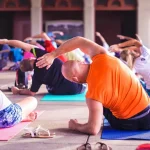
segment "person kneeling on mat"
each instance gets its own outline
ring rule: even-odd
[[[79,83],[88,83],[88,90],[86,94],[86,101],[89,111],[89,115],[88,122],[84,124],[78,123],[77,119],[71,119],[69,122],[69,128],[78,131],[89,134],[97,135],[99,131],[102,123],[103,113],[105,117],[109,122],[112,128],[122,130],[141,130],[150,129],[150,105],[149,107],[150,100],[148,96],[133,72],[122,62],[118,58],[108,55],[107,50],[99,45],[89,40],[82,37],[76,37],[67,41],[54,51],[48,54],[44,55],[38,59],[39,61],[35,64],[40,68],[45,67],[49,68],[53,63],[55,58],[64,53],[72,50],[78,48],[88,55],[92,58],[92,64],[85,64],[78,61],[68,61],[63,64],[62,69],[62,73],[68,80]]]
[[[20,89],[16,87],[12,87],[12,90],[13,94],[32,95],[32,96],[36,94],[42,84],[45,84],[47,89],[49,93],[57,95],[67,95],[83,93],[86,89],[86,86],[83,84],[75,83],[65,79],[61,72],[61,68],[63,63],[60,59],[56,58],[53,64],[48,70],[45,68],[39,68],[34,64],[38,61],[34,58],[29,58],[31,59],[26,59],[21,62],[20,65],[20,69],[25,72],[26,71],[32,71],[34,68],[34,71],[32,79],[32,84],[30,89]],[[29,44],[16,40],[12,40],[2,39],[4,40],[0,40],[0,43],[7,43],[7,44],[12,46],[19,47],[26,51],[29,51],[34,54],[35,57],[38,58],[49,52],[47,52],[42,50],[33,45]]]
[[[27,97],[17,103],[13,104],[12,103],[4,94],[1,90],[0,92],[0,128],[4,128],[11,127],[21,122],[22,121],[32,121],[36,119],[37,115],[36,111],[35,113],[34,111],[37,106],[37,102],[36,98],[32,97]]]

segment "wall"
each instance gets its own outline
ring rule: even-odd
[[[116,38],[117,33],[118,34],[122,34],[128,36],[135,37],[136,29],[136,12],[134,11],[130,11],[126,12],[122,11],[97,11],[96,14],[96,31],[99,31],[104,37],[108,43],[109,45],[114,44],[119,42],[120,40]],[[96,42],[100,44],[102,44],[99,38],[96,37]]]
[[[31,32],[30,17],[30,12],[15,12],[14,14],[13,29],[13,38],[15,39],[22,40],[27,37],[31,36]]]

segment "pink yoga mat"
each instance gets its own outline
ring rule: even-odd
[[[4,129],[0,128],[0,141],[7,141],[14,137],[16,135],[23,129],[32,122],[22,122],[18,124],[13,127],[7,128],[2,128]],[[38,117],[45,111],[37,111],[38,115]]]

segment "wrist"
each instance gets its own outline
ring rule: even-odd
[[[4,39],[4,44],[8,44],[8,39]]]
[[[51,52],[51,54],[55,60],[56,57],[58,57],[56,51],[57,50],[55,50]]]

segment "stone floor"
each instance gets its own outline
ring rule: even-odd
[[[34,122],[29,125],[34,127],[40,124],[42,126],[49,129],[51,131],[56,133],[56,137],[52,139],[27,139],[20,137],[23,133],[23,131],[22,131],[8,142],[1,141],[0,144],[0,150],[49,150],[75,150],[77,147],[86,142],[88,136],[84,134],[74,132],[69,130],[68,127],[68,123],[69,119],[73,118],[77,118],[80,122],[87,122],[88,112],[85,102],[40,102],[40,100],[43,95],[46,91],[44,86],[42,86],[40,90],[36,96],[35,96],[38,100],[39,102],[37,110],[45,110],[45,112]],[[90,136],[89,142],[93,145],[93,150],[94,148],[94,144],[99,141],[102,141],[111,146],[113,150],[135,150],[137,146],[137,145],[145,143],[150,143],[149,141],[136,141],[112,140],[101,140],[100,138],[100,134],[96,136]],[[16,102],[26,96],[24,96],[18,95],[20,96],[14,95],[12,95],[12,93],[7,91],[7,86],[12,85],[15,77],[15,72],[0,72],[0,87],[4,92],[8,98],[14,102]]]

